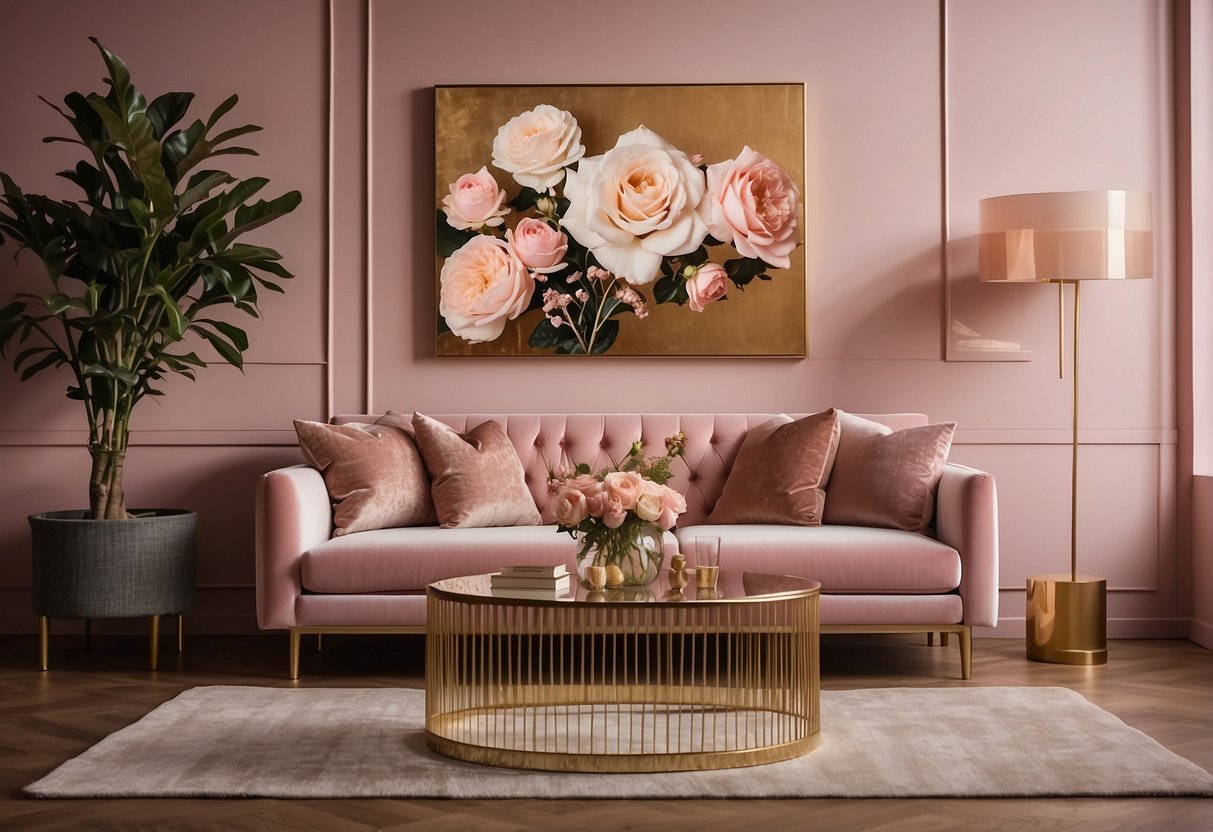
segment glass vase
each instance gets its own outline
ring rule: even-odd
[[[577,557],[577,570],[582,587],[591,590],[629,586],[646,586],[652,583],[660,573],[664,558],[664,541],[662,529],[654,523],[631,518],[617,529],[597,528],[580,536],[582,545]]]

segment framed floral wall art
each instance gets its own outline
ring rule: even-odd
[[[437,351],[438,356],[625,355],[805,356],[807,343],[804,241],[804,88],[802,84],[646,86],[455,86],[435,88]]]

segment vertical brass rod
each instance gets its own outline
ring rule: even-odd
[[[1058,365],[1059,379],[1064,379],[1064,281],[1057,281],[1058,289]]]
[[[1079,281],[1073,281],[1072,372],[1073,391],[1072,396],[1072,495],[1071,527],[1071,581],[1077,581],[1077,514],[1078,492],[1078,471],[1079,389]]]
[[[178,653],[184,653],[184,634],[183,629],[184,615],[179,613],[177,620],[177,645]]]

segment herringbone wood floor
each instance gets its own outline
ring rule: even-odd
[[[159,672],[144,670],[145,642],[122,636],[98,637],[88,653],[80,636],[62,635],[52,641],[50,673],[35,672],[35,637],[0,637],[0,829],[45,830],[314,830],[354,832],[375,829],[443,830],[606,829],[655,830],[969,830],[1024,829],[1213,830],[1213,800],[1185,799],[953,800],[597,801],[589,803],[553,800],[465,801],[348,800],[191,800],[36,801],[21,797],[20,788],[188,687],[213,684],[286,686],[286,636],[189,638],[186,653],[178,657],[167,643]],[[928,647],[920,636],[834,636],[822,640],[822,682],[825,689],[885,686],[1062,685],[1077,691],[1189,759],[1213,771],[1213,654],[1187,641],[1112,641],[1110,663],[1100,668],[1078,668],[1027,662],[1019,640],[977,640],[972,683],[959,681],[956,645]],[[423,686],[420,637],[350,637],[327,639],[320,654],[311,642],[304,653],[302,687]]]

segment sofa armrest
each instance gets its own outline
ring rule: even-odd
[[[256,492],[256,595],[258,622],[261,629],[288,628],[296,625],[296,600],[302,593],[300,560],[303,553],[331,536],[332,510],[325,484],[319,472],[305,464],[270,471],[261,477]]]
[[[956,549],[961,556],[962,566],[959,592],[963,601],[964,623],[973,626],[995,627],[998,621],[999,577],[997,496],[994,478],[988,473],[948,462],[939,483],[936,500],[936,530],[939,540]]]

